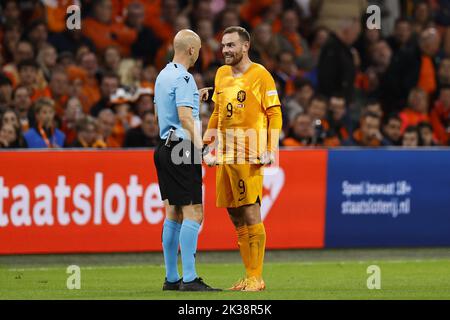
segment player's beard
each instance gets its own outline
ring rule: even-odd
[[[243,55],[241,51],[240,53],[236,53],[232,56],[225,56],[225,64],[227,65],[234,66],[240,63],[243,58]],[[227,63],[227,58],[230,59],[231,57],[231,61]]]

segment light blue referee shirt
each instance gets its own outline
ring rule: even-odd
[[[178,116],[178,107],[182,106],[191,107],[194,120],[198,127],[200,123],[199,112],[199,94],[198,89],[193,77],[182,64],[172,62],[167,64],[165,68],[160,72],[156,79],[154,100],[156,107],[161,138],[166,140],[171,127],[176,129],[176,134],[179,138],[186,139],[187,136],[184,131]]]

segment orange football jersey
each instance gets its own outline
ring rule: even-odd
[[[243,158],[247,161],[255,161],[267,147],[267,127],[268,121],[266,113],[267,109],[274,106],[281,106],[274,80],[270,73],[261,65],[256,63],[252,63],[245,73],[238,77],[233,77],[231,66],[222,66],[217,71],[215,79],[215,90],[212,99],[215,103],[215,110],[218,111],[218,141],[219,143],[217,157],[219,163],[240,163],[235,161]]]

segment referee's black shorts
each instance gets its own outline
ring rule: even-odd
[[[165,141],[161,139],[154,153],[154,161],[157,172],[162,201],[167,199],[170,205],[179,205],[202,204],[202,176],[201,157],[201,150],[196,149],[190,140],[172,141],[170,148],[164,145]]]

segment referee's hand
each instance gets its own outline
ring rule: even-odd
[[[265,151],[259,158],[261,166],[262,165],[270,165],[274,163],[275,163],[275,153],[273,152]]]
[[[199,89],[200,100],[203,101],[207,101],[209,97],[209,90],[211,90],[214,88],[212,87],[207,87]]]
[[[215,156],[210,152],[203,156],[203,160],[207,166],[212,167],[216,165],[217,163],[217,161],[216,156]]]

